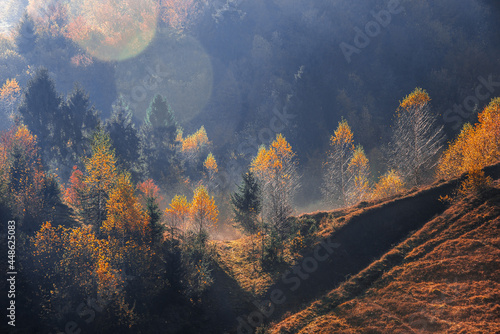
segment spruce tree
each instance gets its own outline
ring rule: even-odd
[[[239,223],[239,225],[245,233],[252,234],[256,233],[258,231],[259,227],[257,218],[261,211],[261,197],[260,187],[252,172],[243,173],[243,181],[238,187],[238,191],[231,195],[231,201],[235,217],[235,221]]]
[[[149,107],[143,124],[141,128],[141,155],[147,175],[159,183],[164,185],[169,184],[172,180],[173,173],[172,168],[175,155],[175,140],[177,132],[177,125],[171,108],[167,102],[162,96],[157,94],[153,99]]]
[[[139,165],[139,145],[140,143],[139,134],[132,120],[132,113],[127,103],[121,98],[113,105],[111,118],[106,123],[106,129],[108,132],[116,154],[118,167],[131,173],[133,182],[137,182],[140,176]]]
[[[42,157],[46,163],[55,166],[60,153],[58,148],[63,146],[61,140],[61,130],[64,125],[64,118],[60,107],[62,99],[56,91],[54,82],[49,76],[47,68],[40,68],[28,82],[18,110],[23,122],[36,137],[42,152]]]

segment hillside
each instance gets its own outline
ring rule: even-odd
[[[465,333],[498,333],[500,329],[500,248],[499,228],[500,224],[500,184],[497,180],[494,188],[479,196],[470,196],[453,205],[440,215],[431,220],[422,228],[388,252],[380,259],[327,294],[304,310],[288,317],[271,328],[270,333],[425,333],[430,332]]]
[[[468,333],[494,333],[500,330],[499,284],[500,280],[499,260],[500,182],[496,180],[492,188],[479,195],[472,195],[450,205],[439,201],[439,197],[451,193],[460,180],[456,179],[409,192],[403,196],[380,203],[365,203],[348,209],[305,215],[299,219],[314,219],[321,222],[314,245],[328,244],[333,251],[325,261],[311,261],[317,248],[313,246],[303,251],[301,258],[290,256],[289,261],[273,272],[259,275],[249,259],[249,238],[218,244],[221,267],[239,290],[229,289],[235,300],[232,312],[239,313],[238,324],[233,319],[231,328],[241,333],[249,332],[251,322],[259,326],[262,315],[275,323],[266,330],[271,333],[396,333],[439,332]],[[486,169],[486,173],[498,180],[500,164]],[[273,297],[278,300],[276,290],[282,292],[280,303],[269,302]],[[260,305],[262,313],[258,316],[256,305]],[[301,271],[292,266],[294,259]]]

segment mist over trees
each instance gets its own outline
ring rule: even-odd
[[[298,253],[313,241],[309,238],[318,228],[317,221],[300,221],[295,217],[306,210],[331,209],[382,201],[431,182],[467,174],[459,193],[481,188],[489,182],[480,169],[499,160],[500,144],[500,83],[498,3],[491,1],[467,0],[315,1],[311,0],[165,1],[149,0],[99,1],[83,1],[73,8],[63,1],[26,0],[26,15],[12,18],[14,29],[0,36],[0,218],[18,220],[21,243],[20,267],[34,275],[24,282],[30,289],[23,299],[25,311],[32,307],[45,328],[59,328],[70,320],[79,302],[91,295],[102,315],[83,329],[88,331],[157,332],[165,326],[173,332],[194,332],[203,326],[203,319],[189,324],[189,319],[198,317],[217,277],[221,278],[213,239],[241,236],[235,226],[251,240],[251,253],[262,272],[282,264],[289,248]],[[163,314],[181,314],[183,328]],[[97,24],[103,20],[122,16],[114,25]],[[343,45],[354,45],[356,49],[347,59]]]

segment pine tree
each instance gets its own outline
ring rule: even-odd
[[[106,129],[109,133],[111,141],[116,153],[118,167],[123,170],[126,170],[130,172],[134,181],[137,181],[140,177],[140,171],[139,160],[140,156],[139,147],[140,143],[139,134],[132,120],[132,113],[128,105],[121,97],[113,106],[111,117],[106,123]]]
[[[155,95],[149,107],[143,124],[141,128],[141,138],[140,147],[141,157],[144,162],[147,175],[154,180],[162,184],[168,184],[171,180],[168,179],[172,176],[173,161],[176,152],[175,141],[177,134],[177,125],[171,108],[165,99],[160,95]]]
[[[15,39],[15,43],[17,47],[18,51],[21,55],[25,55],[33,51],[36,46],[36,44],[38,37],[36,30],[35,24],[31,17],[27,14],[25,14],[19,23],[17,29],[17,33]]]
[[[238,187],[238,191],[231,195],[231,202],[233,209],[235,220],[243,230],[245,233],[252,234],[257,233],[259,229],[258,216],[261,211],[261,193],[259,184],[252,173],[250,171],[242,175],[243,181]]]
[[[163,234],[165,227],[162,223],[162,213],[159,207],[159,202],[162,198],[159,194],[159,188],[154,184],[153,180],[149,179],[137,186],[138,191],[141,195],[144,209],[148,217],[148,229],[150,233],[150,240],[152,244],[156,244],[162,240],[163,240]]]
[[[85,152],[89,151],[92,135],[100,123],[99,114],[91,104],[88,95],[77,83],[61,107],[62,111],[62,121],[58,123],[58,130],[61,134],[59,150],[61,153],[61,160],[59,166],[62,176],[64,180],[68,179],[72,167],[76,165],[80,165],[80,161],[81,157],[85,156]]]
[[[28,82],[18,110],[23,122],[37,138],[44,162],[49,164],[55,168],[57,161],[60,157],[59,147],[64,147],[64,143],[61,139],[64,122],[63,114],[60,107],[62,100],[56,91],[54,81],[49,77],[48,70],[44,68],[40,68]]]

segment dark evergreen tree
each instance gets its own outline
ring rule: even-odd
[[[151,235],[151,241],[154,245],[162,240],[164,229],[165,231],[165,226],[161,223],[162,213],[160,209],[156,198],[152,197],[148,197],[146,200],[146,211],[148,215],[149,219],[148,223]]]
[[[77,83],[61,107],[62,113],[62,122],[56,122],[61,125],[57,130],[61,135],[59,142],[60,145],[59,150],[61,154],[61,162],[60,173],[64,180],[68,179],[73,166],[81,164],[81,158],[85,156],[85,152],[89,152],[92,135],[100,123],[99,114],[91,104],[87,93]]]
[[[173,169],[176,149],[175,144],[175,140],[177,132],[177,124],[172,110],[168,103],[162,96],[157,94],[153,99],[147,111],[145,119],[141,129],[141,140],[140,149],[141,155],[147,175],[162,185],[166,185],[173,181],[174,173]]]
[[[19,54],[25,55],[33,51],[36,45],[38,37],[35,25],[33,21],[29,15],[25,14],[19,23],[17,29],[17,33],[15,39],[15,41]]]
[[[140,176],[139,163],[139,156],[140,158],[139,147],[140,141],[138,132],[132,120],[132,113],[127,103],[121,98],[113,105],[111,118],[106,121],[106,129],[109,135],[116,154],[118,167],[122,169],[130,172],[133,180],[135,182],[139,181]]]
[[[23,122],[37,138],[38,144],[42,151],[42,157],[46,165],[51,166],[57,165],[56,161],[60,155],[60,149],[65,143],[62,139],[63,134],[60,130],[64,128],[65,118],[61,110],[61,103],[62,99],[56,91],[54,82],[49,76],[48,70],[44,68],[40,68],[28,82],[18,110]]]
[[[242,175],[243,179],[242,184],[238,186],[238,191],[231,195],[231,201],[236,221],[245,233],[252,234],[256,233],[259,229],[258,220],[257,218],[261,211],[261,196],[260,187],[252,172],[248,172]]]

